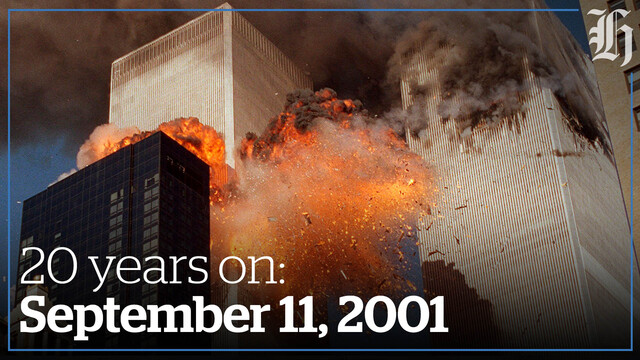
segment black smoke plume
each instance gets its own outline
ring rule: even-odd
[[[418,134],[428,123],[417,108],[407,114],[400,110],[396,60],[415,40],[430,36],[428,46],[437,47],[447,42],[458,45],[459,58],[450,57],[444,89],[452,93],[467,93],[478,103],[468,102],[459,110],[445,100],[439,110],[446,117],[459,116],[472,124],[487,114],[509,115],[520,110],[510,94],[524,89],[518,62],[513,49],[524,44],[530,49],[546,43],[531,41],[519,22],[533,17],[526,13],[511,13],[409,12],[246,12],[242,14],[301,68],[311,74],[316,88],[331,87],[347,98],[360,99],[373,115],[391,110],[404,121],[392,123],[401,134],[405,125]],[[67,154],[72,155],[96,126],[108,121],[109,84],[110,65],[112,61],[198,16],[202,12],[12,12],[11,19],[12,144],[16,146],[52,142],[51,138],[65,138]],[[597,111],[579,106],[587,102],[575,101],[595,87],[581,84],[581,78],[567,73],[574,70],[571,62],[579,62],[581,52],[566,29],[550,14],[542,14],[554,19],[550,23],[562,48],[575,50],[566,61],[566,66],[536,66],[578,118],[573,124],[578,131],[594,142],[601,137],[601,129],[591,115]],[[7,8],[154,8],[195,9],[214,8],[224,1],[174,0],[131,1],[50,1],[46,3],[14,0],[3,3]],[[544,7],[540,1],[477,1],[449,2],[409,0],[403,1],[379,1],[366,2],[368,8],[501,7],[505,8]],[[285,1],[229,0],[235,8],[355,8],[364,5],[335,0],[319,2],[307,0],[293,3]],[[7,11],[1,11],[0,18],[1,43],[6,50]],[[537,48],[539,64],[548,64],[546,50]],[[0,95],[6,95],[6,72],[0,75]],[[476,76],[482,76],[481,85],[495,80],[495,86],[477,88]],[[6,142],[6,126],[0,126],[0,138]],[[0,115],[6,114],[8,104],[0,102]],[[1,57],[0,66],[6,66],[6,57]]]
[[[108,121],[110,64],[116,59],[202,14],[194,11],[150,12],[11,12],[11,77],[12,145],[16,147],[38,143],[52,143],[52,138],[65,138],[67,155],[73,155],[95,127]],[[393,41],[408,24],[417,23],[418,14],[401,13],[321,12],[246,12],[242,14],[301,68],[312,76],[316,88],[331,86],[347,98],[359,98],[369,104],[368,109],[379,113],[392,106],[383,90],[386,71],[386,62],[393,52]],[[106,1],[56,0],[46,2],[13,0],[2,3],[0,14],[0,43],[4,54],[7,47],[7,8],[107,8],[212,9],[225,2],[220,0],[211,1],[195,0]],[[351,8],[363,5],[335,0],[318,2],[309,0],[292,2],[288,1],[228,0],[234,8]],[[423,7],[430,2],[415,1],[377,1],[368,3],[366,7]],[[6,71],[0,73],[0,93],[6,100]],[[1,149],[6,147],[6,126],[0,126]],[[0,116],[6,120],[7,102],[0,103]],[[6,55],[0,58],[0,66],[6,69]]]

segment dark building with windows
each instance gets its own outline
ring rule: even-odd
[[[172,281],[173,267],[169,256],[186,257],[202,256],[209,260],[209,168],[205,163],[161,131],[141,141],[126,147],[96,162],[60,181],[24,202],[15,304],[19,305],[28,287],[21,280],[23,273],[41,260],[37,252],[31,251],[22,256],[22,249],[29,246],[40,247],[47,256],[57,247],[67,247],[75,253],[77,258],[77,275],[67,284],[55,284],[47,272],[47,260],[32,271],[25,279],[42,274],[52,304],[92,304],[103,305],[108,297],[113,297],[118,305],[140,304],[175,305],[191,303],[192,296],[202,296],[209,299],[210,287],[208,280],[202,284],[188,284],[188,275],[195,280],[203,279],[201,273],[189,270],[188,261],[178,262],[178,279],[183,283],[149,285],[141,278],[145,269],[159,266],[159,260],[144,261],[146,257],[157,256],[165,260],[165,280]],[[176,341],[165,342],[162,337],[136,337],[121,331],[124,335],[105,333],[94,333],[86,343],[75,343],[74,347],[137,347],[176,346]],[[142,279],[138,282],[129,286],[120,282],[114,272],[116,261],[126,256],[133,256],[142,263],[141,271],[129,273]],[[59,250],[52,259],[52,276],[62,282],[72,275],[73,262],[67,252]],[[107,256],[116,256],[103,286],[97,292],[92,291],[100,283],[88,256],[99,256],[98,263],[102,271],[107,267]],[[135,267],[132,259],[126,263],[126,267]],[[198,266],[207,269],[203,261]],[[160,272],[154,271],[156,280]]]

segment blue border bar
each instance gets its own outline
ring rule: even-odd
[[[7,210],[8,214],[7,229],[8,256],[7,291],[7,296],[8,300],[7,307],[7,315],[8,319],[7,324],[8,329],[7,336],[7,349],[11,350],[10,338],[11,328],[11,267],[11,201],[11,139],[10,129],[11,107],[11,75],[10,66],[11,60],[10,56],[11,40],[11,11],[8,11],[7,16],[7,29],[8,33],[7,38],[7,64],[8,68],[7,75],[7,114],[8,118],[7,133],[7,189],[8,197]]]
[[[346,8],[347,9],[329,8],[303,9],[299,8],[279,9],[213,9],[205,8],[183,9],[89,9],[28,9],[8,9],[9,12],[15,11],[20,12],[32,12],[36,11],[43,12],[65,12],[69,11],[78,12],[91,12],[95,11],[104,12],[127,12],[131,11],[138,12],[163,12],[184,11],[203,12],[207,11],[236,12],[578,12],[581,10],[568,8],[560,9],[511,9],[507,8],[497,9],[482,9],[438,8],[408,9],[396,8],[380,9]]]
[[[7,85],[8,95],[8,123],[7,140],[8,162],[7,166],[8,216],[7,229],[8,257],[8,279],[7,283],[8,311],[8,325],[7,348],[9,352],[148,352],[152,351],[159,352],[455,352],[543,352],[548,351],[581,352],[624,352],[633,351],[633,207],[633,137],[634,133],[633,104],[633,73],[630,78],[631,88],[630,108],[631,112],[631,209],[630,213],[631,269],[631,290],[630,297],[631,319],[631,341],[630,348],[611,349],[571,348],[547,348],[543,349],[519,348],[506,349],[502,348],[472,349],[441,349],[437,348],[415,349],[337,349],[314,348],[294,349],[149,349],[12,349],[10,341],[11,337],[11,300],[10,296],[11,278],[11,176],[10,114],[11,94],[11,59],[10,55],[11,23],[11,12],[160,12],[191,11],[195,12],[216,11],[259,12],[579,12],[580,9],[463,9],[448,8],[444,9],[354,9],[301,9],[297,8],[287,9],[208,9],[203,9],[11,9],[7,9],[8,29],[7,53],[8,65]]]
[[[404,349],[390,349],[388,348],[374,349],[367,348],[363,349],[315,348],[291,349],[276,349],[267,348],[263,349],[9,349],[10,352],[155,352],[253,352],[488,352],[547,352],[551,351],[564,352],[628,352],[633,349],[567,349],[563,348],[537,349],[507,349],[501,348],[491,349],[441,349],[437,348],[415,349],[410,348]]]
[[[630,172],[631,176],[630,183],[630,211],[629,215],[630,227],[630,281],[630,330],[631,328],[630,337],[630,348],[633,352],[633,309],[633,295],[634,285],[633,281],[634,257],[634,244],[633,240],[634,236],[634,230],[633,209],[634,205],[633,196],[633,152],[634,122],[633,99],[634,88],[633,87],[633,71],[630,74],[630,148]]]

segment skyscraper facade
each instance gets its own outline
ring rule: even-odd
[[[203,275],[190,269],[185,260],[178,264],[177,271],[183,284],[148,284],[142,280],[130,285],[122,283],[115,274],[115,265],[111,266],[103,286],[94,292],[99,282],[88,256],[97,256],[101,270],[107,266],[106,256],[115,256],[115,262],[126,256],[133,256],[141,261],[149,256],[160,256],[168,262],[170,256],[204,257],[209,260],[209,166],[161,131],[139,142],[121,149],[54,184],[44,191],[24,201],[20,242],[21,254],[24,247],[38,247],[47,255],[60,246],[73,250],[77,259],[77,276],[67,284],[58,284],[46,275],[43,283],[53,304],[79,305],[84,304],[104,305],[107,297],[114,298],[116,304],[164,304],[179,305],[191,302],[192,296],[203,296],[208,300],[210,289],[209,283],[191,284],[186,281],[188,275],[198,280]],[[158,337],[136,338],[130,334],[95,333],[87,344],[75,342],[74,346],[109,347],[145,347],[163,346],[157,343]],[[24,272],[40,260],[36,252],[30,251],[19,259],[16,286],[16,305],[25,297],[27,286],[20,281]],[[67,279],[72,273],[73,262],[65,252],[59,252],[52,260],[52,275],[59,279]],[[155,261],[143,262],[142,271],[159,264]],[[165,278],[172,279],[174,268],[167,266]],[[46,266],[40,266],[32,274],[45,273]],[[157,280],[160,274],[154,270],[150,280]],[[131,261],[123,266],[135,267]]]
[[[269,119],[282,110],[286,94],[295,89],[312,87],[311,78],[292,63],[280,50],[237,12],[225,11],[215,11],[207,13],[118,59],[112,63],[109,122],[122,127],[135,126],[142,130],[154,130],[160,123],[180,117],[197,117],[202,123],[213,127],[224,137],[228,164],[234,168],[233,151],[236,139],[243,137],[249,131],[258,133],[262,131]],[[232,9],[227,3],[219,9]]]
[[[616,162],[628,212],[634,207],[633,217],[634,242],[636,247],[640,246],[640,217],[640,209],[631,197],[631,178],[636,179],[633,185],[633,193],[640,194],[640,168],[640,156],[635,156],[632,164],[631,155],[631,138],[633,137],[635,151],[640,143],[640,98],[639,94],[640,86],[640,55],[637,50],[638,32],[640,28],[640,2],[628,0],[581,0],[580,5],[586,28],[587,34],[595,27],[600,16],[587,14],[594,9],[605,10],[607,14],[619,8],[631,12],[625,17],[618,17],[617,26],[629,26],[633,31],[631,51],[631,59],[626,65],[622,66],[624,55],[612,61],[606,60],[594,60],[594,67],[611,138]],[[616,31],[616,48],[623,54],[624,33]],[[630,74],[633,74],[635,99],[633,104],[629,104],[631,97]],[[633,108],[633,123],[630,124],[631,110]],[[590,46],[594,56],[595,44]]]
[[[628,348],[630,343],[631,270],[634,274],[636,309],[639,285],[636,259],[630,248],[630,232],[615,164],[611,156],[601,147],[583,142],[567,123],[571,118],[562,101],[529,70],[524,74],[528,94],[519,94],[523,111],[510,118],[480,124],[463,132],[455,118],[443,119],[437,111],[441,99],[439,73],[442,63],[419,43],[403,58],[404,70],[401,81],[402,102],[405,110],[418,103],[430,123],[418,134],[407,132],[408,146],[431,164],[436,174],[438,192],[430,217],[426,218],[419,231],[426,291],[449,288],[452,283],[464,282],[475,291],[463,293],[447,292],[447,303],[457,305],[458,309],[448,308],[468,315],[458,317],[459,323],[448,323],[451,337],[469,336],[455,330],[474,328],[480,333],[494,332],[495,343],[504,347],[562,347],[566,348],[607,347]],[[456,272],[456,279],[437,275],[434,264],[452,267]],[[528,57],[523,55],[523,68],[528,69]],[[541,28],[552,26],[537,18]]]

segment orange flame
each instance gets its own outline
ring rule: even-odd
[[[157,130],[140,132],[136,128],[122,130],[113,128],[113,125],[106,125],[105,127],[96,129],[89,140],[83,145],[78,156],[78,166],[82,167],[94,162],[127,146],[138,142],[157,132],[161,131],[193,153],[210,166],[210,203],[222,201],[222,194],[220,189],[223,184],[217,184],[215,179],[220,178],[213,175],[226,171],[224,141],[212,127],[200,123],[198,118],[191,118],[182,118],[160,124]],[[122,137],[123,134],[133,133],[130,135]]]
[[[381,124],[373,124],[358,101],[340,100],[332,90],[326,89],[291,99],[283,112],[273,119],[262,135],[248,134],[238,150],[237,177],[224,193],[211,175],[211,234],[212,257],[225,256],[230,253],[241,257],[267,255],[286,266],[278,275],[286,282],[277,286],[277,291],[291,295],[350,293],[367,294],[396,294],[415,290],[416,286],[406,275],[412,266],[411,259],[416,259],[416,227],[419,217],[426,212],[433,185],[430,171],[419,157],[408,150],[403,140],[397,137],[391,129]],[[224,142],[213,128],[201,124],[196,118],[187,118],[161,124],[156,131],[162,131],[210,165],[213,172],[226,170]],[[117,138],[124,130],[112,134],[103,129],[109,136],[92,135],[77,158],[96,160],[149,136],[154,132],[136,132]],[[275,288],[253,287],[265,293]]]
[[[316,293],[400,294],[415,291],[416,287],[406,275],[410,271],[420,271],[410,262],[417,259],[416,232],[418,218],[426,213],[432,189],[432,177],[422,160],[408,149],[403,141],[384,125],[367,123],[366,112],[353,100],[339,100],[332,90],[323,90],[304,98],[292,101],[280,115],[273,119],[263,135],[248,134],[240,149],[241,161],[237,161],[238,193],[224,208],[212,208],[212,238],[218,253],[226,254],[225,249],[238,257],[269,255],[277,262],[286,264],[280,273],[285,282],[277,287],[283,294],[299,296]]]

